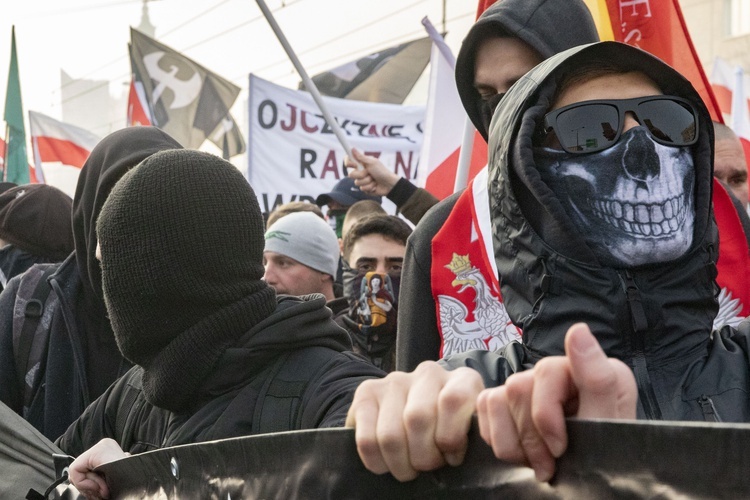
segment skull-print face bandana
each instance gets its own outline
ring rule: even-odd
[[[654,142],[641,126],[626,131],[615,145],[601,152],[585,155],[579,155],[543,148],[535,148],[534,155],[542,179],[558,197],[566,211],[602,265],[629,267],[672,260],[682,256],[692,245],[695,214],[694,193],[695,174],[692,155],[688,147],[670,147]]]

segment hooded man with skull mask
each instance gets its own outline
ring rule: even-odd
[[[523,330],[523,343],[512,343],[501,353],[475,350],[420,365],[414,372],[360,385],[349,413],[348,425],[357,427],[357,441],[364,464],[376,473],[390,471],[401,480],[411,479],[419,471],[462,462],[471,415],[478,412],[480,432],[499,458],[534,466],[539,479],[548,480],[567,444],[564,416],[618,417],[660,420],[750,422],[750,322],[712,332],[717,306],[716,264],[719,240],[712,209],[713,130],[708,111],[689,82],[662,61],[638,49],[615,42],[604,42],[567,50],[543,62],[516,83],[495,111],[490,128],[488,185],[494,252],[505,304],[512,320]],[[595,365],[593,397],[577,374]]]

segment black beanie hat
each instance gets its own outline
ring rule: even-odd
[[[275,310],[275,293],[263,280],[264,221],[254,192],[240,172],[231,164],[211,154],[190,150],[169,150],[153,154],[121,178],[106,201],[97,222],[97,233],[100,247],[104,297],[117,343],[124,357],[144,368],[143,387],[149,401],[161,407],[176,411],[183,407],[224,351],[255,324],[270,315]]]
[[[73,252],[74,246],[71,218],[72,200],[69,196],[57,188],[43,184],[29,184],[10,188],[0,194],[0,238],[33,255],[61,261]]]

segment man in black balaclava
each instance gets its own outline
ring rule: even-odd
[[[165,132],[153,127],[134,127],[117,131],[102,139],[92,151],[80,173],[72,208],[72,225],[75,250],[58,266],[35,265],[21,277],[10,281],[0,297],[0,400],[25,418],[48,438],[55,439],[119,376],[126,372],[130,365],[118,351],[104,304],[100,266],[94,255],[96,246],[95,223],[102,206],[114,185],[127,171],[157,151],[182,147]],[[23,304],[30,299],[39,281],[48,278],[49,290],[36,329],[27,337],[35,339],[24,357],[14,342],[14,337],[20,337],[28,321]]]
[[[333,322],[323,296],[315,293],[304,297],[278,296],[263,279],[264,221],[253,189],[233,165],[212,154],[176,149],[151,156],[122,178],[110,195],[97,222],[104,296],[118,348],[134,366],[83,413],[56,443],[69,454],[78,455],[102,441],[71,466],[71,479],[80,490],[92,490],[101,496],[105,481],[84,482],[95,465],[91,457],[102,457],[102,447],[120,458],[124,452],[138,453],[162,447],[268,432],[342,425],[355,389],[362,380],[383,376],[383,372],[352,353],[348,335]],[[292,397],[304,404],[277,404]],[[271,397],[267,389],[276,386]]]

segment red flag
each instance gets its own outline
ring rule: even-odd
[[[88,157],[91,150],[99,142],[99,137],[79,127],[62,122],[38,112],[29,111],[29,119],[30,131],[34,160],[34,172],[38,180],[54,186],[73,196],[80,169]]]
[[[142,83],[132,78],[129,91],[127,111],[127,126],[136,126],[140,125],[147,126],[152,125],[152,123],[148,109]]]

